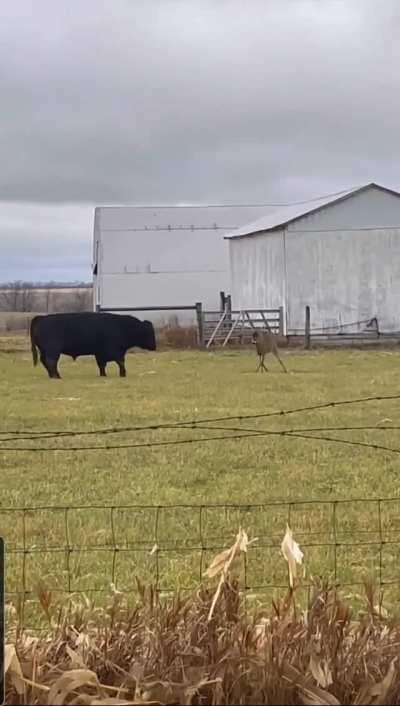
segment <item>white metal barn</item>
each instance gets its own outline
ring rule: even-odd
[[[335,328],[377,316],[381,331],[400,330],[400,194],[372,183],[334,197],[328,197],[278,210],[243,227],[228,235],[230,263],[232,303],[235,309],[266,308],[284,307],[287,333],[304,330],[305,305],[311,306],[311,328]]]
[[[94,261],[93,268],[94,290],[94,302],[97,309],[117,309],[133,307],[184,306],[201,302],[204,308],[219,308],[219,291],[229,292],[229,270],[228,247],[223,237],[235,228],[263,215],[267,209],[261,206],[230,207],[226,206],[207,207],[203,206],[121,206],[117,207],[99,207],[95,209],[94,228]]]

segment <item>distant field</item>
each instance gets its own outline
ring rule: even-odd
[[[399,497],[400,456],[370,449],[295,438],[264,437],[174,446],[106,451],[0,452],[2,476],[1,507],[69,506],[70,510],[0,512],[0,529],[11,550],[19,550],[8,563],[7,591],[34,591],[40,577],[45,586],[59,589],[108,590],[112,579],[122,591],[133,588],[135,574],[164,588],[195,586],[201,569],[219,548],[231,542],[240,524],[259,541],[249,553],[246,582],[252,587],[286,583],[286,567],[275,545],[280,543],[288,518],[300,545],[305,546],[307,574],[332,576],[336,565],[337,578],[345,583],[359,582],[365,574],[384,581],[400,581],[400,502],[380,504],[380,527],[377,504],[358,502],[336,507],[336,549],[322,546],[333,539],[332,504],[287,505],[295,501]],[[258,413],[356,397],[395,394],[399,388],[400,355],[397,350],[281,351],[290,374],[284,375],[275,361],[270,361],[271,374],[257,374],[254,350],[135,352],[127,358],[128,378],[120,379],[111,364],[108,379],[99,379],[94,359],[61,360],[62,381],[49,380],[41,366],[33,369],[26,336],[0,337],[0,394],[2,414],[1,430],[73,430],[173,422],[185,419]],[[311,426],[400,424],[400,401],[326,409],[318,412],[227,424],[261,430]],[[151,431],[57,440],[60,445],[149,442],[206,436],[223,433],[188,429]],[[400,447],[398,431],[330,432],[338,436]],[[202,510],[200,528],[198,505],[228,504],[259,505],[275,500],[282,504],[240,510],[216,507]],[[117,509],[73,509],[79,505],[113,506]],[[195,508],[155,509],[165,505],[191,505]],[[372,541],[376,544],[351,548],[350,542]],[[400,597],[397,586],[389,591],[391,601]],[[118,505],[146,505],[150,507],[118,509]]]
[[[30,320],[36,315],[30,312],[6,312],[0,311],[0,334],[3,335],[8,332],[22,330],[27,331],[28,329]]]

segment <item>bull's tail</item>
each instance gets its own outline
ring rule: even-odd
[[[35,329],[36,325],[38,321],[41,317],[37,316],[32,319],[30,326],[30,331],[31,347],[32,353],[33,365],[36,366],[38,362],[38,351],[36,343],[34,339]]]

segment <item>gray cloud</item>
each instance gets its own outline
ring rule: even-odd
[[[395,188],[400,186],[400,175],[397,133],[400,104],[400,45],[397,40],[400,17],[399,1],[350,0],[334,1],[273,0],[248,3],[236,1],[102,0],[21,0],[3,5],[0,29],[0,88],[2,97],[0,195],[0,226],[7,218],[7,202],[61,203],[248,202],[297,199],[375,179]],[[81,229],[90,241],[92,224],[82,216]],[[25,237],[14,229],[13,243]],[[28,226],[32,238],[34,226]]]
[[[27,281],[72,280],[88,280],[90,276],[90,269],[92,258],[91,239],[94,204],[41,204],[10,202],[3,202],[0,206],[0,282],[22,279]]]

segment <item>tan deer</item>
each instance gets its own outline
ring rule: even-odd
[[[279,355],[275,334],[273,334],[271,330],[267,331],[255,330],[253,334],[253,339],[252,341],[256,346],[257,353],[259,357],[259,364],[257,368],[261,372],[265,371],[268,372],[266,365],[265,367],[264,358],[268,353],[272,353],[278,360],[285,373],[288,372]]]

